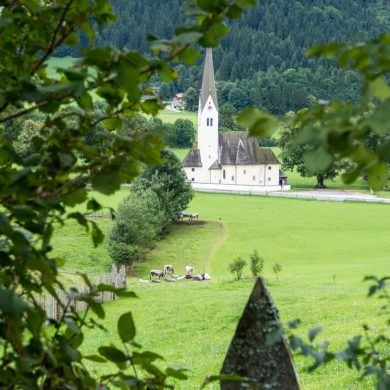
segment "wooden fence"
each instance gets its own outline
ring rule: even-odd
[[[91,213],[84,214],[87,219],[112,219],[112,214],[109,212],[93,212]]]
[[[39,305],[45,310],[48,318],[60,319],[63,313],[63,307],[68,303],[70,295],[66,292],[62,291],[56,291],[60,299],[61,303],[51,296],[42,294],[38,298]],[[125,266],[117,267],[114,265],[109,273],[102,273],[98,276],[94,278],[90,278],[92,285],[107,284],[117,288],[126,288],[126,270]],[[100,302],[103,302],[116,299],[115,293],[108,291],[104,291],[100,292],[96,300]],[[87,306],[85,302],[77,300],[71,300],[70,304],[77,312],[86,310]],[[79,293],[88,293],[90,290],[88,286],[84,284],[79,284],[81,285],[74,286]]]

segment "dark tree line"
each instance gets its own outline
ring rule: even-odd
[[[386,8],[386,0],[272,0],[260,1],[255,8],[246,11],[243,17],[230,25],[231,33],[223,39],[221,47],[214,50],[214,59],[221,103],[229,102],[237,109],[250,105],[260,106],[275,114],[282,114],[289,111],[295,111],[319,99],[328,100],[335,97],[344,100],[356,101],[359,97],[359,78],[354,72],[340,70],[334,62],[321,58],[309,58],[304,54],[307,48],[329,41],[353,42],[377,35],[382,32],[388,30],[389,24]],[[112,2],[119,15],[117,22],[105,28],[103,32],[96,40],[97,45],[114,46],[121,48],[132,48],[146,52],[148,48],[146,39],[147,31],[162,37],[170,37],[173,33],[176,25],[182,23],[184,18],[180,12],[183,2],[179,0],[113,0]],[[172,84],[160,84],[160,92],[163,97],[170,98],[177,91],[185,92],[191,87],[198,91],[200,85],[203,58],[199,58],[198,65],[191,68],[180,67],[181,78]],[[72,50],[68,49],[60,51],[60,55],[78,55],[79,47]],[[190,104],[189,109],[196,109],[196,104]]]

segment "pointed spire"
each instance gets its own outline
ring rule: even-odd
[[[214,70],[212,52],[212,48],[207,48],[206,53],[204,69],[202,84],[200,95],[200,108],[202,112],[206,104],[208,98],[211,96],[216,107],[218,109],[217,91],[215,85]]]

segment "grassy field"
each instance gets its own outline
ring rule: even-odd
[[[60,58],[56,57],[52,57],[48,62],[47,68],[48,74],[51,77],[56,77],[58,68],[67,68],[71,66],[78,59],[76,59],[72,57],[64,57]]]
[[[190,120],[193,124],[195,129],[197,129],[198,121],[198,119],[197,112],[183,111],[178,112],[169,110],[162,110],[158,115],[159,118],[165,122],[169,123],[173,123],[174,122],[178,119],[186,119]]]
[[[308,329],[319,324],[324,326],[325,332],[320,338],[340,347],[347,338],[359,333],[362,323],[379,324],[382,319],[377,316],[379,306],[377,301],[366,299],[367,286],[361,282],[365,274],[388,274],[390,243],[388,239],[390,208],[384,205],[322,202],[211,194],[196,194],[190,209],[200,214],[202,224],[171,226],[169,235],[157,242],[155,248],[146,255],[146,261],[137,266],[139,275],[130,279],[130,288],[136,291],[140,298],[135,300],[123,299],[106,304],[108,334],[94,331],[88,333],[83,347],[90,353],[102,342],[115,341],[115,322],[121,312],[132,309],[138,326],[137,340],[146,348],[161,353],[170,364],[187,366],[191,368],[190,381],[179,388],[198,388],[203,376],[218,372],[237,323],[253,284],[247,268],[244,281],[233,282],[226,268],[234,255],[248,256],[255,247],[265,259],[264,275],[284,321],[301,318],[303,323],[300,333],[305,334]],[[340,364],[333,364],[311,375],[304,373],[308,363],[297,358],[297,364],[303,389],[372,389],[372,383],[356,381],[357,375]],[[92,250],[92,245],[69,237],[83,237],[82,231],[73,226],[55,238],[55,247],[60,255],[65,244],[69,253],[67,267],[86,267],[93,273],[97,267],[96,254],[104,267],[108,260],[104,247]],[[174,264],[181,274],[186,263],[194,265],[197,272],[208,271],[212,277],[212,282],[185,282],[174,284],[151,285],[140,283],[137,279],[147,277],[149,269],[159,267],[166,263]],[[127,190],[122,190],[112,198],[101,198],[115,207]],[[278,283],[272,272],[272,265],[278,261],[283,267]],[[98,364],[91,364],[95,370],[102,370]],[[336,285],[332,282],[335,273]]]

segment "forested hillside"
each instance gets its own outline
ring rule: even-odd
[[[277,115],[290,110],[296,110],[318,99],[328,99],[335,97],[354,100],[359,93],[357,76],[351,72],[340,71],[333,62],[307,58],[304,53],[307,48],[327,41],[355,41],[376,35],[389,28],[389,0],[260,0],[256,7],[246,12],[242,18],[231,25],[231,34],[223,40],[222,46],[214,51],[215,66],[220,96],[223,102],[229,101],[237,109],[253,104],[264,107]],[[184,0],[113,0],[113,5],[119,16],[117,22],[106,29],[97,41],[97,45],[111,45],[121,48],[135,48],[147,51],[146,34],[150,32],[163,37],[169,37],[184,18],[181,12]],[[165,98],[177,91],[185,92],[189,87],[199,88],[201,68],[199,60],[199,66],[183,70],[181,78],[173,87],[163,86],[161,91]],[[76,54],[63,51],[63,54]]]

